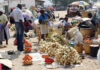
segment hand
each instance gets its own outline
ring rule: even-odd
[[[26,28],[24,25],[24,28],[23,26],[25,32]]]

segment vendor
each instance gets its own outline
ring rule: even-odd
[[[41,37],[44,41],[46,36],[47,38],[48,34],[48,24],[47,23],[49,22],[48,18],[49,18],[48,14],[46,14],[44,10],[40,10],[41,15],[39,17],[40,29]]]
[[[97,11],[96,13],[93,17],[92,19],[92,23],[97,27],[95,28],[100,28],[100,6],[98,9],[98,13]]]
[[[8,20],[6,15],[2,13],[4,13],[4,11],[1,7],[0,12],[0,46],[2,46],[2,41],[6,40],[6,44],[8,44],[8,39],[10,38],[8,26],[7,27]]]
[[[24,18],[24,20],[25,32],[29,32],[29,30],[32,30],[32,21],[26,18]]]
[[[68,23],[68,18],[67,15],[64,19],[63,24],[62,22],[63,30],[62,34],[66,34],[64,33],[69,30],[70,27],[71,29],[72,25],[69,21]]]

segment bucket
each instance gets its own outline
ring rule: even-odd
[[[99,49],[99,45],[90,45],[90,56],[95,57],[97,57],[97,53]]]

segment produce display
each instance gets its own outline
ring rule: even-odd
[[[57,49],[60,49],[62,46],[57,42],[53,43],[52,44],[48,46],[48,55],[51,56],[55,56]]]
[[[23,59],[23,63],[24,65],[28,65],[32,64],[32,57],[28,54],[26,55],[25,55]]]
[[[25,47],[31,47],[32,46],[30,42],[26,41],[25,37],[24,39],[24,43]],[[15,37],[14,44],[15,45],[17,45],[17,41]]]
[[[44,54],[43,56],[42,54],[42,58],[49,58],[49,55],[48,54]]]
[[[54,60],[50,58],[45,58],[45,62],[46,64],[50,64],[54,62]]]
[[[26,47],[31,47],[32,46],[30,42],[26,41],[24,41],[25,48]]]
[[[31,52],[32,50],[32,48],[30,47],[25,47],[24,50],[26,52]]]
[[[48,47],[52,42],[40,41],[40,46],[39,47],[40,51],[45,53],[46,52],[47,54],[48,50]]]
[[[45,52],[48,53],[49,56],[55,56],[56,50],[62,47],[61,46],[58,42],[52,43],[54,42],[51,42],[41,41],[42,45],[41,43],[40,50],[41,52]]]
[[[91,42],[93,41],[88,38],[84,39],[84,42],[87,43],[93,43]]]
[[[71,47],[62,47],[62,48],[57,50],[55,57],[56,58],[56,62],[57,62],[61,65],[67,65],[76,64],[80,64],[81,62],[78,52],[73,48]]]
[[[54,34],[51,34],[50,38],[48,38],[48,41],[55,42],[57,42],[62,45],[66,45],[66,39],[62,36],[56,33],[52,33]]]

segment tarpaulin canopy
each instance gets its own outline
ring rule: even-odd
[[[76,2],[72,2],[71,5],[83,6],[88,6],[89,4],[87,2],[83,1],[74,1]]]

